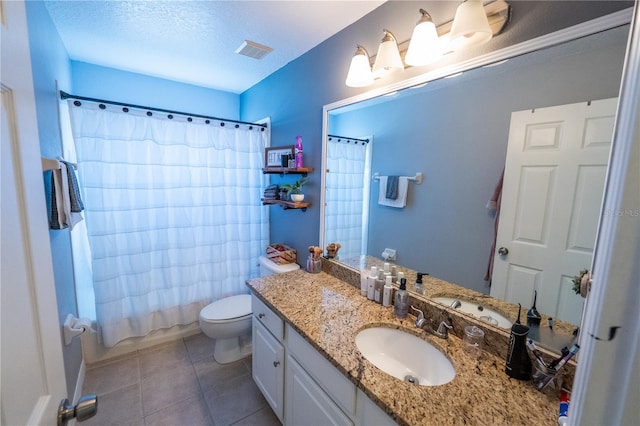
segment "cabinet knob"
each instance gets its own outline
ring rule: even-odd
[[[508,255],[509,251],[508,248],[504,247],[500,247],[498,251],[498,254],[502,256],[504,256]]]
[[[278,366],[280,363],[280,361],[274,361],[273,363],[274,367],[278,367]]]
[[[258,316],[260,319],[264,318],[265,314],[263,313],[259,313]]]

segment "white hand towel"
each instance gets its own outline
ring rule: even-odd
[[[379,193],[378,204],[380,205],[398,208],[403,208],[406,206],[406,202],[408,189],[408,177],[401,176],[398,180],[398,197],[394,200],[386,198],[387,176],[381,176],[379,180]]]

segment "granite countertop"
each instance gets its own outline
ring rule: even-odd
[[[485,351],[477,361],[462,351],[462,340],[452,334],[446,341],[416,328],[412,315],[403,320],[394,317],[392,308],[385,308],[361,296],[358,289],[326,273],[312,274],[300,270],[251,280],[246,283],[258,297],[269,305],[287,322],[399,424],[414,425],[427,424],[556,425],[559,402],[557,396],[536,391],[530,383],[512,379],[504,373],[505,361]],[[441,350],[452,362],[456,371],[456,377],[448,384],[432,387],[414,385],[387,375],[364,358],[355,345],[355,336],[361,329],[381,325],[401,329],[423,338]]]

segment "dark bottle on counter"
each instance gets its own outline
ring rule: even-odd
[[[394,307],[394,313],[396,317],[401,318],[406,318],[408,314],[408,294],[406,290],[406,279],[401,277],[399,290],[397,290],[395,294]]]

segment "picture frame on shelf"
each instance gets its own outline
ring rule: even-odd
[[[284,155],[290,156],[289,155],[293,156],[295,152],[294,145],[286,145],[288,146],[266,147],[265,150],[265,167],[282,167],[281,157]]]

